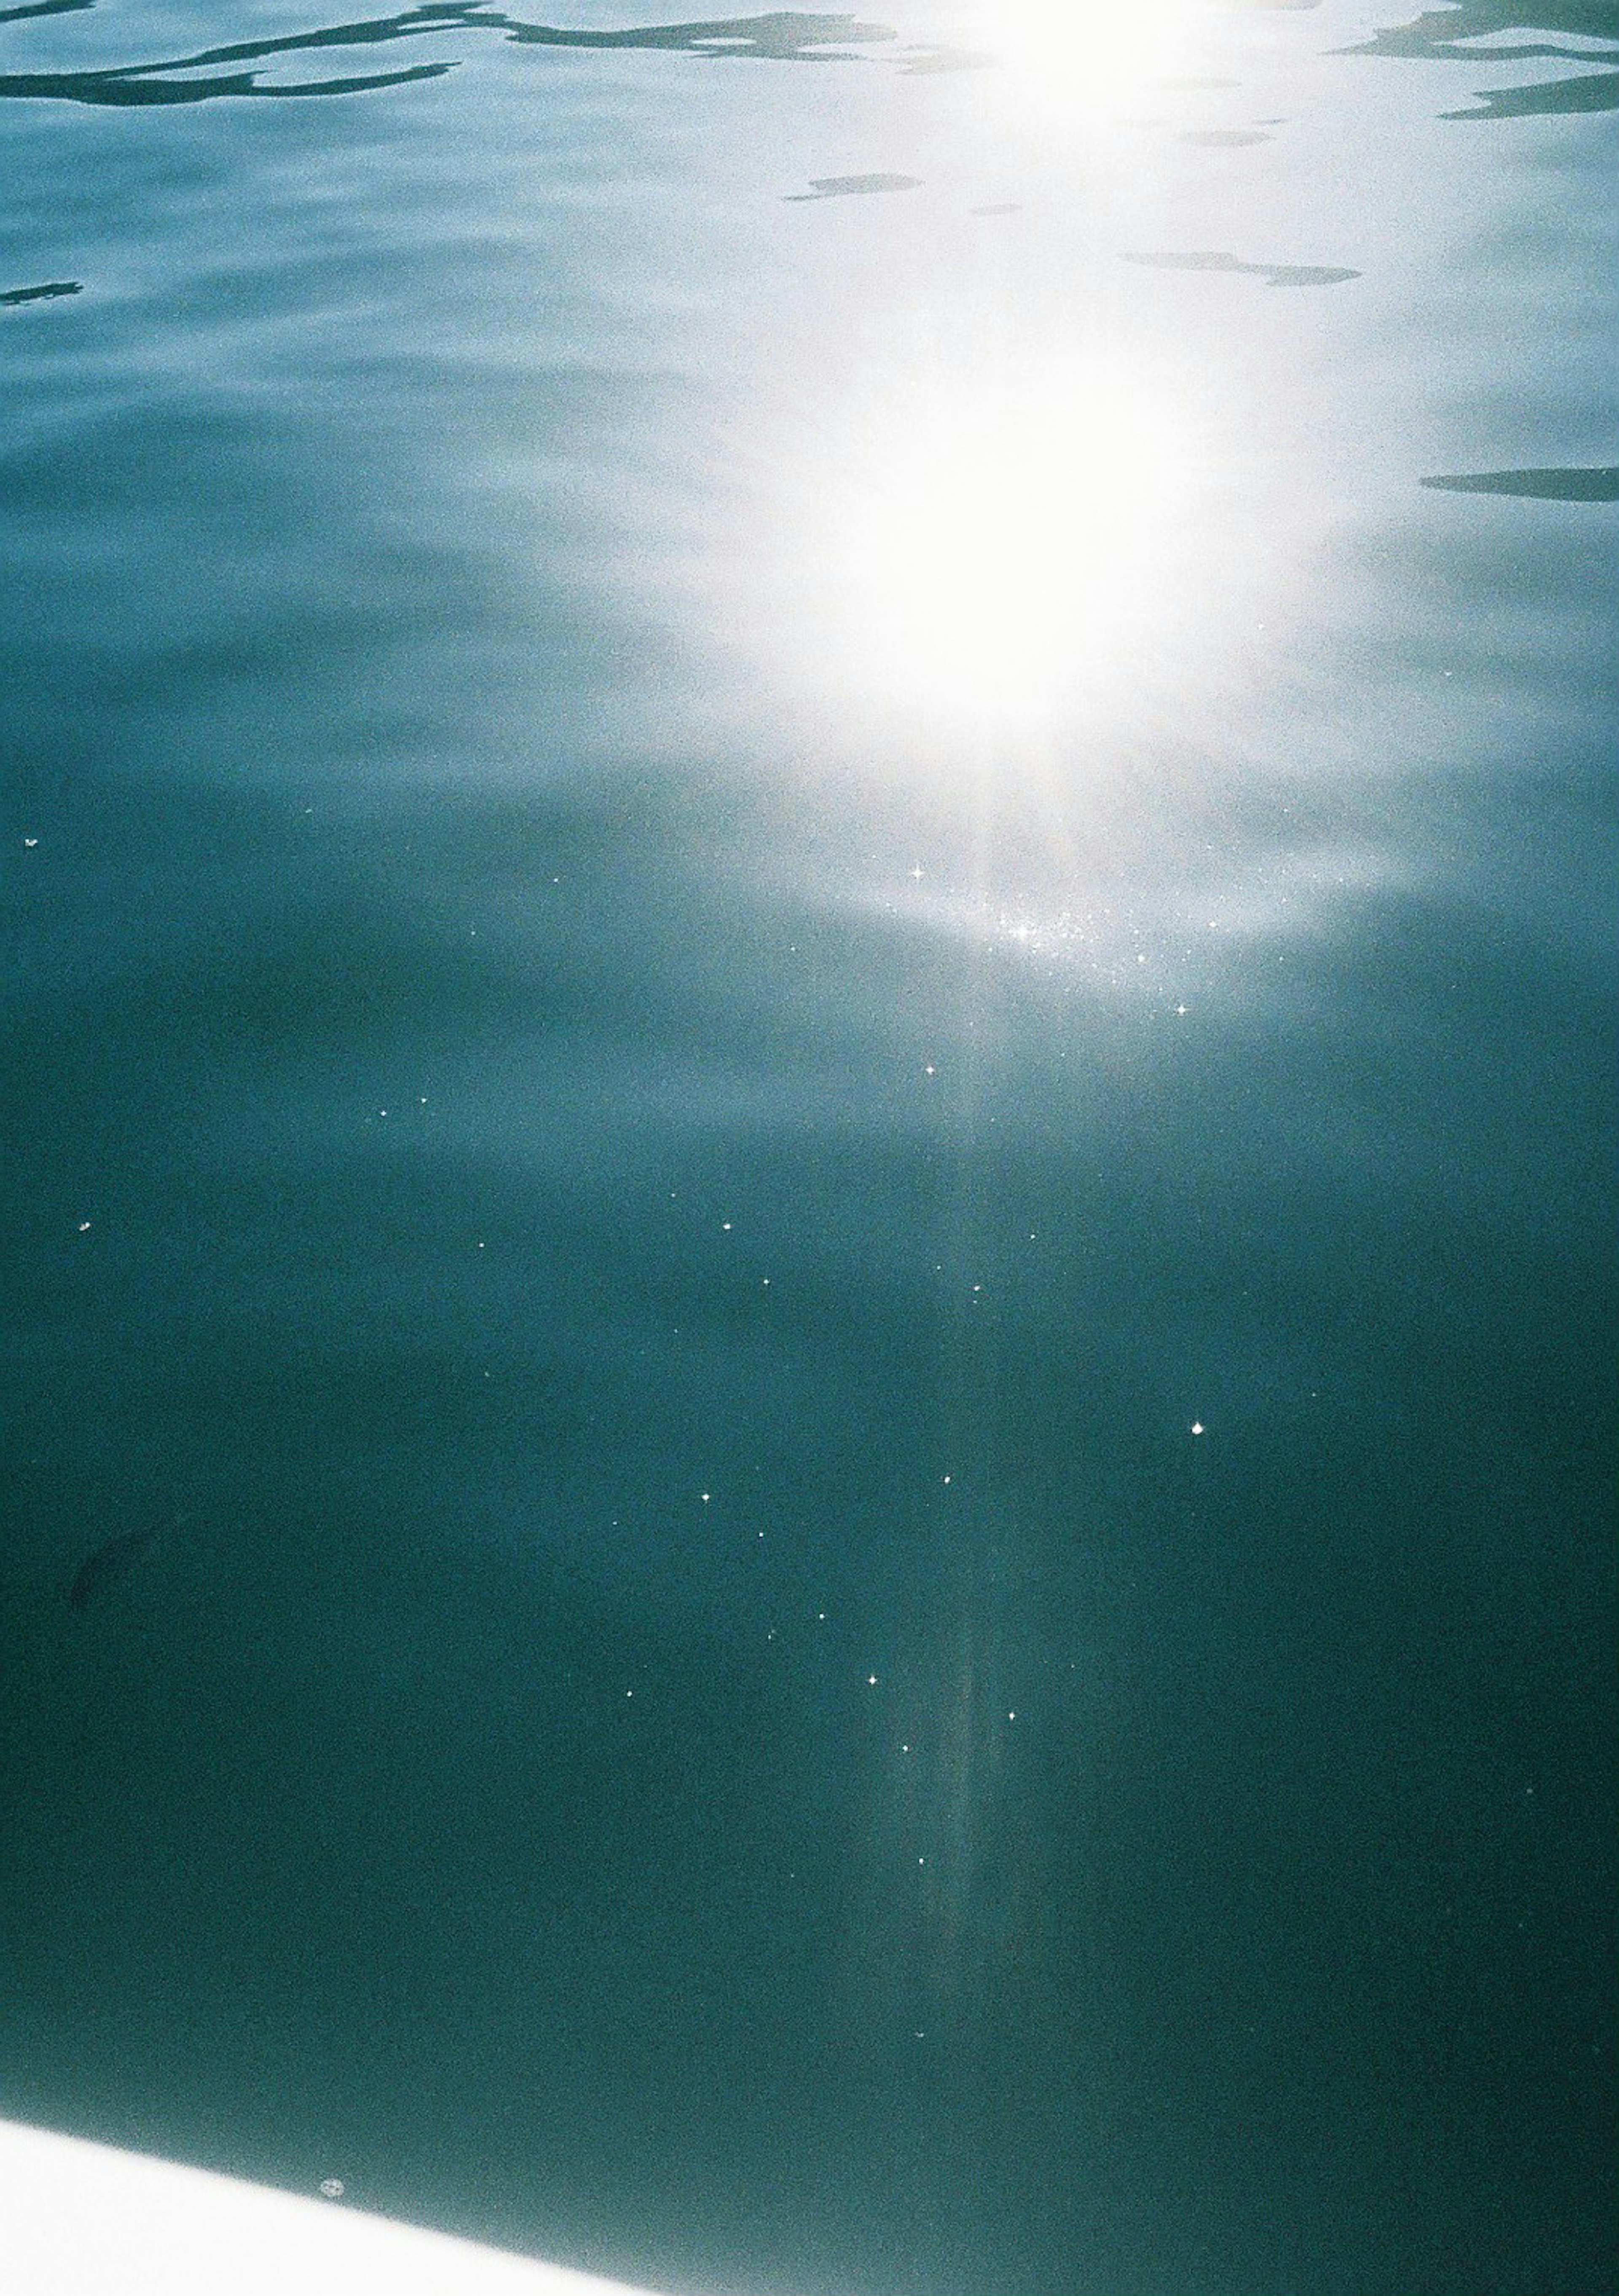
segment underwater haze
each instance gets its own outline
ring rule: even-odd
[[[348,18],[331,0],[39,0],[0,8],[0,773],[7,1487],[0,1562],[0,2112],[689,2296],[1605,2296],[1614,2284],[1615,730],[1619,719],[1619,9],[1600,0],[949,0],[681,22],[642,0],[551,0],[546,20],[467,0]]]

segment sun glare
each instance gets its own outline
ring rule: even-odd
[[[1153,6],[1121,7],[1116,0],[983,0],[972,16],[972,39],[1016,76],[1018,102],[1059,103],[1071,110],[1105,111],[1150,91],[1157,84],[1195,73],[1202,53],[1210,9],[1198,0],[1154,0]]]
[[[1077,365],[1035,379],[1002,380],[869,411],[854,451],[820,507],[825,565],[842,630],[838,648],[858,685],[910,709],[957,720],[982,715],[1002,723],[1048,716],[1132,676],[1143,653],[1169,642],[1190,594],[1205,467],[1184,412],[1118,374]]]

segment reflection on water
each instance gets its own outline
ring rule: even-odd
[[[264,82],[257,73],[217,72],[203,80],[171,77],[235,63],[258,62],[314,51],[359,47],[458,31],[495,31],[518,45],[607,52],[642,50],[782,62],[845,61],[859,45],[893,38],[887,28],[863,24],[851,15],[786,12],[749,17],[605,29],[560,28],[533,24],[481,6],[478,0],[443,0],[385,18],[348,22],[314,31],[219,45],[159,62],[95,70],[0,74],[0,97],[35,97],[107,105],[175,104],[219,96],[309,96],[358,93],[444,77],[454,64],[440,61],[384,73],[354,74],[285,85]]]
[[[0,74],[0,94],[121,106],[184,103],[215,96],[307,96],[359,93],[444,77],[454,61],[283,84],[217,68],[459,32],[493,32],[517,45],[602,51],[650,50],[780,62],[844,62],[897,37],[893,28],[839,12],[776,12],[755,16],[614,28],[556,27],[526,21],[471,0],[431,0],[390,17],[350,21],[310,31],[222,45],[160,62],[75,71]],[[1154,9],[1149,19],[1045,0],[1011,0],[981,19],[982,47],[912,39],[894,59],[907,77],[1000,65],[1010,70],[1019,101],[1068,108],[1114,107],[1132,89],[1217,90],[1238,83],[1183,69],[1208,43],[1208,12],[1182,0]],[[1554,56],[1587,66],[1619,55],[1614,11],[1598,0],[1527,11],[1484,0],[1460,1],[1377,33],[1347,53],[1424,60],[1510,61]],[[1481,91],[1478,104],[1447,118],[1480,119],[1610,110],[1619,104],[1619,71],[1582,70],[1544,83]],[[1182,141],[1208,148],[1242,148],[1269,140],[1263,128],[1229,127],[1182,130]],[[30,4],[0,11],[0,24],[91,9],[95,0],[30,0]],[[1500,34],[1536,28],[1590,41],[1590,47],[1500,41]],[[1313,6],[1317,0],[1254,0],[1258,7]]]
[[[1092,4],[1067,0],[982,0],[968,12],[967,29],[973,45],[959,53],[958,62],[993,65],[1004,83],[997,99],[1009,118],[1021,119],[1026,129],[1044,121],[1098,121],[1130,112],[1156,88],[1200,89],[1231,84],[1201,66],[1220,46],[1209,9],[1198,0],[1158,0],[1148,8]]]
[[[1609,0],[1531,0],[1527,6],[1512,0],[1452,0],[1452,4],[1426,11],[1409,23],[1383,29],[1349,52],[1412,60],[1464,62],[1472,65],[1556,58],[1583,66],[1619,61],[1619,12]],[[1480,90],[1474,108],[1446,112],[1445,118],[1476,120],[1580,113],[1619,109],[1619,71],[1586,69],[1529,85]],[[1542,31],[1592,44],[1582,48],[1544,41],[1517,41],[1501,37],[1522,31]]]
[[[1218,484],[1205,437],[1201,383],[1115,354],[1107,358],[920,365],[907,376],[871,374],[820,427],[798,471],[790,553],[817,571],[825,676],[939,727],[1030,730],[1076,708],[1093,712],[1132,688],[1145,661],[1181,647],[1211,591],[1240,588],[1237,550],[1230,534],[1214,539],[1209,501]]]
[[[6,104],[0,325],[0,900],[10,1482],[1,1598],[1,2053],[19,2109],[414,2215],[669,2289],[838,2296],[1582,2296],[1605,2287],[1604,2023],[1590,1911],[1606,1899],[1611,1447],[1611,630],[1618,548],[1596,122],[1439,126],[1468,82],[1600,68],[1339,53],[1417,0],[1271,8],[904,0],[889,31],[840,12],[642,23],[684,9],[556,0],[560,29],[461,4],[324,25],[328,0],[129,0],[8,16]],[[372,86],[349,104],[202,102]]]
[[[1263,278],[1271,286],[1293,287],[1344,283],[1361,277],[1360,271],[1340,266],[1304,265],[1279,265],[1241,260],[1228,252],[1199,251],[1184,253],[1124,253],[1121,259],[1141,266],[1176,270],[1230,273]]]
[[[77,294],[82,291],[82,283],[70,281],[55,281],[0,291],[0,308],[15,307],[41,300],[56,299]]]
[[[861,175],[812,179],[811,192],[786,195],[786,203],[806,203],[823,199],[895,192],[920,187],[921,179],[905,175],[879,172]]]
[[[1421,484],[1431,489],[1507,496],[1572,502],[1607,502],[1619,500],[1619,466],[1527,469],[1482,473],[1445,475],[1425,478]]]

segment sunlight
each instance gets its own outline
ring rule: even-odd
[[[1197,70],[1210,12],[1201,0],[1154,0],[1153,5],[1122,9],[1116,0],[984,0],[972,15],[973,39],[1015,75],[1018,103],[1106,112],[1151,90],[1155,85]]]
[[[1173,640],[1174,622],[1190,601],[1206,465],[1183,409],[1124,373],[1078,361],[1040,375],[993,378],[868,409],[838,485],[821,502],[824,558],[843,627],[839,648],[860,687],[928,716],[1026,721],[1132,679],[1143,655]]]

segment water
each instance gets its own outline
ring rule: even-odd
[[[1619,21],[1612,6],[917,7],[655,29],[588,0],[549,27],[462,4],[334,25],[315,5],[49,0],[0,13],[0,454],[4,544],[7,1398],[4,2110],[34,2120],[377,2208],[672,2291],[818,2296],[1592,2296],[1611,2285],[1612,749],[1617,676],[1613,144]]]

